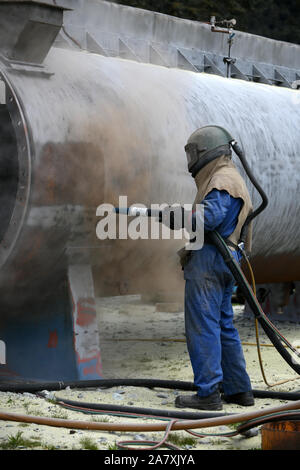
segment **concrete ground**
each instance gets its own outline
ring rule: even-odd
[[[139,296],[129,296],[97,299],[97,310],[98,314],[104,378],[140,378],[194,381],[184,338],[184,315],[182,311],[174,313],[170,311],[174,305],[158,305],[142,302]],[[90,449],[109,450],[118,448],[118,442],[126,440],[148,440],[161,441],[164,432],[119,432],[74,430],[31,424],[0,421],[0,449],[57,449],[61,450]],[[180,391],[165,389],[152,389],[120,386],[109,389],[64,390],[55,393],[55,396],[79,401],[160,409],[176,409],[173,402]],[[0,410],[24,414],[79,420],[114,422],[153,422],[153,419],[112,416],[93,415],[67,410],[54,403],[27,393],[20,394],[0,392]],[[221,435],[233,430],[232,426],[202,429],[207,436],[200,438],[191,435],[184,431],[173,431],[170,436],[170,441],[184,450],[252,450],[261,449],[261,433],[259,427],[257,436],[246,438],[242,436],[228,437]],[[241,306],[235,306],[235,323],[239,331],[252,384],[255,389],[266,389],[259,366],[255,338],[254,319],[244,317]],[[262,354],[266,377],[270,384],[297,377],[296,373],[288,366],[273,347],[261,346]],[[244,408],[234,405],[224,404],[224,411],[230,413],[239,413],[279,406],[287,402],[283,400],[256,399],[255,406]],[[288,322],[282,323],[274,322],[292,344],[299,338],[300,326]],[[293,391],[300,389],[299,380],[294,380],[271,388],[272,390]],[[260,339],[262,344],[270,344],[269,340],[261,330]]]

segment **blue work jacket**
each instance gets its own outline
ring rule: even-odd
[[[214,189],[208,194],[202,202],[204,206],[204,221],[203,218],[203,213],[196,211],[193,215],[197,225],[204,222],[204,232],[215,230],[225,239],[229,237],[234,231],[238,221],[238,216],[243,204],[243,199],[232,197],[227,191]],[[200,278],[209,272],[213,269],[218,269],[218,265],[223,268],[224,262],[220,254],[215,246],[210,244],[204,244],[202,248],[198,250],[192,250],[192,254],[190,260],[184,268],[184,279],[191,279]],[[241,258],[241,253],[238,251],[233,251],[234,257],[238,262]]]

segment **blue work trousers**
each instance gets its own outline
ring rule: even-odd
[[[239,335],[233,324],[233,311],[231,301],[234,284],[234,279],[229,269],[215,247],[205,247],[199,252],[195,251],[185,270],[186,285],[185,290],[185,324],[187,345],[194,374],[194,382],[201,397],[207,396],[214,392],[221,385],[226,396],[251,390],[251,383],[247,373],[245,361]]]

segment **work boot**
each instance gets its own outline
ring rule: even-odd
[[[223,407],[219,391],[217,391],[205,397],[201,397],[196,394],[194,395],[183,396],[178,396],[175,401],[175,406],[179,408],[191,408],[203,410],[222,410]]]
[[[252,391],[248,392],[244,392],[231,395],[224,395],[223,398],[226,403],[230,403],[239,405],[244,406],[253,406],[255,402],[254,397]]]

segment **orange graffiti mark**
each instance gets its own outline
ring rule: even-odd
[[[94,365],[90,365],[83,368],[83,374],[86,376],[90,374],[96,374],[101,377],[103,372],[100,351],[93,356],[85,358],[80,358],[77,352],[77,358],[78,364],[86,363],[91,361],[96,359],[96,363]]]
[[[93,322],[94,322],[96,317],[95,302],[94,298],[85,298],[83,299],[79,299],[77,303],[77,317],[76,322],[79,326],[83,327],[87,326]]]
[[[48,348],[56,348],[58,343],[58,337],[57,330],[56,330],[49,332]]]

